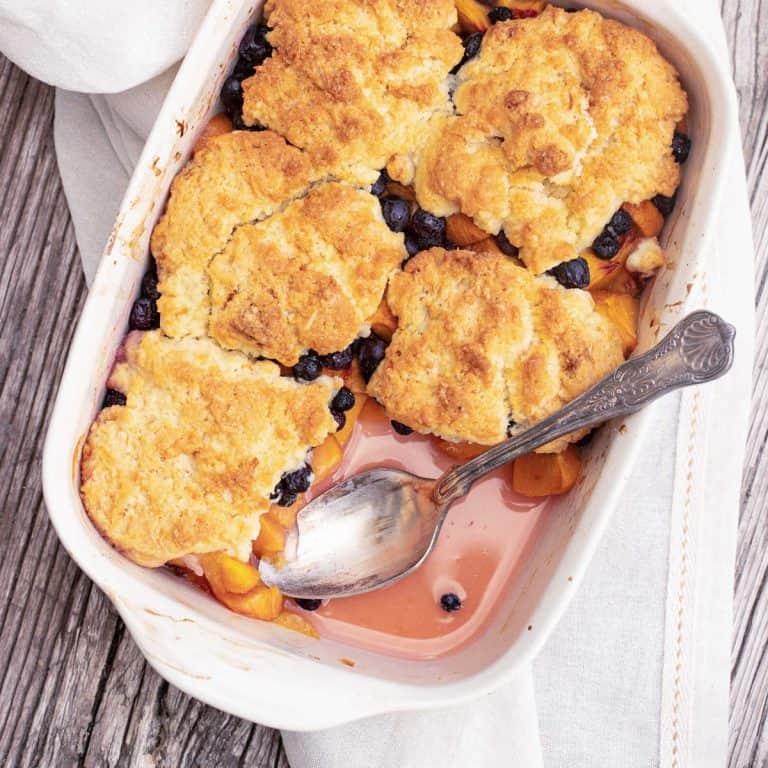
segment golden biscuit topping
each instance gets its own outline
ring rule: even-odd
[[[522,429],[544,418],[586,390],[623,361],[622,340],[614,325],[595,310],[593,300],[587,292],[563,289],[550,278],[537,278],[504,255],[435,248],[416,255],[391,281],[386,300],[399,322],[385,357],[368,384],[368,392],[383,404],[388,416],[421,432],[433,433],[446,439],[490,445],[505,439],[510,421]]]
[[[291,144],[308,151],[316,164],[353,183],[371,183],[393,155],[410,152],[424,141],[429,120],[434,116],[452,112],[449,96],[449,73],[464,52],[459,39],[450,29],[458,21],[453,0],[268,0],[264,14],[271,29],[268,38],[275,51],[243,84],[244,98],[243,117],[247,124],[262,124],[285,136]]]
[[[389,276],[407,256],[402,235],[391,232],[384,222],[378,200],[369,194],[340,183],[327,183],[313,189],[306,197],[289,205],[285,210],[261,222],[239,228],[223,252],[214,258],[209,268],[212,309],[210,335],[223,346],[294,365],[309,348],[322,355],[344,349],[362,333],[368,334],[367,321],[374,315],[384,293]]]
[[[324,376],[307,385],[280,376],[279,366],[267,361],[254,362],[239,353],[225,351],[208,339],[171,340],[156,331],[127,338],[124,361],[116,365],[108,386],[127,394],[127,405],[103,409],[92,426],[84,447],[81,471],[81,493],[87,511],[101,532],[131,559],[143,565],[156,566],[183,555],[227,549],[246,559],[259,528],[259,516],[269,508],[269,496],[284,473],[303,465],[308,449],[321,443],[337,427],[328,407],[341,382]]]
[[[259,132],[237,131],[211,138],[178,175],[173,183],[166,211],[154,229],[151,246],[158,265],[160,298],[158,302],[163,332],[172,337],[206,335],[209,310],[207,298],[209,289],[205,269],[212,257],[224,247],[237,225],[264,218],[304,192],[316,177],[305,154],[288,145],[283,138],[270,131]]]
[[[672,195],[679,183],[679,169],[670,151],[675,126],[687,112],[687,100],[673,67],[662,57],[651,40],[638,31],[589,11],[570,13],[550,6],[536,18],[498,23],[486,32],[479,55],[460,69],[454,99],[457,114],[435,122],[426,146],[416,157],[415,187],[419,204],[436,214],[447,215],[460,210],[486,231],[496,234],[502,227],[510,242],[520,248],[520,258],[537,274],[574,257],[587,248],[623,202],[639,203],[657,194]]]

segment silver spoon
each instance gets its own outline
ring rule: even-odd
[[[278,586],[285,595],[307,598],[334,598],[362,593],[390,584],[419,567],[434,547],[447,512],[453,502],[467,494],[473,484],[488,473],[546,443],[580,429],[633,413],[657,398],[678,388],[714,380],[728,371],[732,364],[735,329],[713,313],[698,310],[680,321],[657,346],[646,353],[627,362],[561,410],[528,429],[436,479],[426,479],[401,470],[386,468],[373,469],[347,479],[312,500],[298,512],[296,527],[287,535],[284,564],[277,568],[262,560],[259,569],[265,584]]]

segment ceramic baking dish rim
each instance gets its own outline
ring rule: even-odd
[[[118,556],[110,559],[105,548],[90,545],[84,528],[90,526],[73,487],[72,438],[68,416],[84,389],[80,376],[81,362],[96,353],[89,347],[89,325],[98,321],[100,302],[130,301],[128,289],[114,283],[129,268],[119,266],[118,249],[146,232],[127,232],[132,202],[137,199],[161,149],[170,146],[167,127],[175,123],[180,131],[185,129],[175,118],[187,92],[200,87],[196,64],[219,33],[220,26],[255,10],[255,6],[233,0],[215,0],[163,107],[130,184],[115,227],[76,332],[47,436],[43,461],[44,494],[52,522],[69,554],[112,600],[149,662],[175,686],[221,709],[277,727],[305,730],[326,727],[381,712],[448,705],[485,693],[512,679],[521,666],[532,660],[563,611],[592,556],[641,444],[642,434],[650,422],[650,411],[631,418],[634,439],[612,477],[602,472],[592,493],[599,494],[605,511],[564,559],[574,587],[562,590],[536,611],[536,629],[482,670],[459,680],[428,685],[389,681],[352,670],[342,665],[336,668],[253,641],[247,650],[258,655],[260,649],[268,663],[264,668],[257,661],[251,670],[236,669],[229,658],[206,658],[202,675],[178,650],[210,652],[211,648],[236,643],[213,620],[145,583],[131,571],[137,567]],[[714,122],[703,164],[713,168],[708,188],[697,192],[695,203],[701,219],[713,217],[722,187],[723,156],[713,144],[716,137],[723,148],[734,129],[734,96],[725,75],[693,25],[666,2],[607,2],[588,4],[610,13],[629,9],[647,17],[654,6],[686,50],[693,53],[703,75],[707,77],[706,90]],[[243,681],[266,679],[274,687],[269,696],[248,694]],[[698,245],[704,249],[712,227],[702,227]],[[318,694],[307,691],[309,678]],[[120,327],[110,333],[124,333]]]

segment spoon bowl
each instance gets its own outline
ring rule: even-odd
[[[315,498],[298,512],[296,526],[287,535],[283,561],[278,568],[263,559],[258,567],[265,583],[292,597],[327,599],[358,594],[387,585],[405,576],[423,563],[436,543],[444,518],[453,502],[467,494],[477,480],[520,456],[565,435],[635,412],[659,397],[679,388],[711,381],[725,374],[732,366],[735,329],[713,313],[699,310],[684,318],[652,350],[623,364],[579,397],[554,414],[438,478],[429,480],[399,469],[379,468],[350,477]]]

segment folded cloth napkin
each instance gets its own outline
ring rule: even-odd
[[[571,768],[670,766],[701,768],[720,767],[726,762],[731,597],[740,475],[750,390],[752,319],[752,242],[740,147],[731,147],[733,172],[719,219],[722,233],[708,255],[706,275],[690,301],[719,311],[740,330],[735,371],[717,384],[657,403],[652,429],[619,508],[576,599],[531,670],[524,670],[516,682],[475,702],[442,710],[382,716],[313,734],[283,733],[293,768],[432,768],[504,766]],[[205,0],[93,4],[72,0],[0,0],[0,48],[32,74],[69,90],[57,92],[55,136],[58,159],[88,280],[92,277],[127,182],[174,72],[166,68],[182,54],[207,5]],[[723,32],[715,5],[686,0],[727,65]],[[726,269],[717,247],[718,241],[730,244]]]

